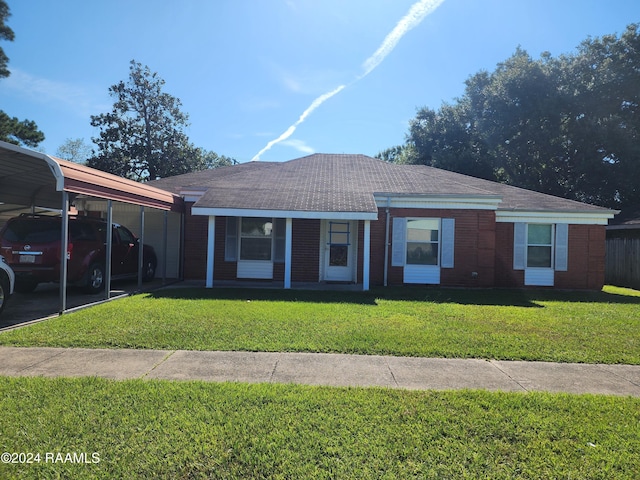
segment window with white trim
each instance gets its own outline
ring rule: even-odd
[[[273,219],[246,217],[241,218],[240,239],[240,260],[259,260],[270,261],[272,258]]]
[[[527,225],[527,245],[526,249],[527,257],[526,264],[527,268],[552,268],[553,264],[553,224],[534,224],[532,223]]]
[[[439,265],[439,237],[440,223],[439,219],[407,219],[406,236],[406,265]]]

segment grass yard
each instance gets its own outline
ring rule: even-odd
[[[2,406],[0,447],[3,452],[41,453],[40,463],[0,463],[0,478],[25,479],[56,478],[195,478],[366,478],[616,479],[635,479],[640,471],[640,398],[532,393],[525,394],[472,391],[444,392],[416,392],[370,388],[338,388],[285,385],[147,381],[116,381],[97,379],[0,378],[0,401]],[[61,459],[68,454],[85,454],[90,463],[45,462],[47,451]]]
[[[548,290],[511,291],[507,290],[463,290],[416,287],[379,289],[368,292],[290,291],[262,289],[168,289],[107,303],[24,328],[0,334],[0,345],[111,348],[324,352],[434,357],[483,358],[568,362],[640,364],[640,291],[608,287],[602,292],[560,292]]]

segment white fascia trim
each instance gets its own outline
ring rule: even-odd
[[[206,192],[206,190],[192,190],[186,189],[180,191],[178,195],[182,196],[184,201],[187,202],[192,202],[194,203],[198,201]]]
[[[609,219],[613,218],[617,211],[611,210],[597,213],[575,212],[547,212],[525,211],[502,211],[498,210],[496,213],[496,223],[515,223],[519,222],[530,223],[562,223],[573,224],[596,225],[607,225]]]
[[[377,220],[377,212],[334,212],[312,211],[295,211],[273,210],[240,209],[232,208],[220,208],[198,207],[193,206],[191,211],[193,215],[216,216],[247,217],[282,218],[313,219],[352,220]]]
[[[374,198],[379,208],[387,207],[394,208],[455,209],[480,210],[497,210],[499,205],[502,201],[502,196],[494,195],[426,195],[404,194],[395,194],[375,193]]]

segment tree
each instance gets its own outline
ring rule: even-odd
[[[152,73],[148,67],[132,60],[130,64],[130,74],[127,83],[122,81],[109,88],[110,95],[116,100],[110,113],[91,116],[91,125],[100,129],[99,138],[91,138],[99,150],[87,162],[88,166],[139,181],[161,178],[207,168],[201,151],[192,145],[183,130],[188,126],[188,115],[180,110],[181,104],[180,100],[162,91],[165,82],[156,73]]]
[[[400,145],[386,149],[382,151],[375,155],[374,157],[390,163],[403,164],[408,164],[415,163],[414,159],[415,153],[411,145],[407,144],[403,145]]]
[[[81,164],[84,164],[91,155],[92,151],[90,146],[86,144],[82,138],[73,139],[67,138],[64,144],[60,146],[56,152],[56,154],[59,158]]]
[[[0,140],[18,145],[25,145],[31,147],[35,147],[44,140],[44,134],[39,130],[35,122],[28,120],[20,120],[16,117],[12,117],[0,110]],[[15,36],[13,31],[5,23],[10,16],[10,11],[8,6],[4,0],[0,0],[0,40],[13,41]],[[11,75],[8,67],[8,63],[9,59],[2,48],[0,48],[0,78],[5,78]]]
[[[0,40],[13,41],[15,37],[14,32],[5,23],[10,15],[9,7],[4,0],[0,0]],[[0,48],[0,77],[5,78],[9,76],[8,63],[9,59],[2,48]]]
[[[222,155],[222,157],[213,151],[202,151],[201,155],[204,167],[199,169],[209,169],[221,167],[226,166],[230,166],[238,164],[237,160],[233,158]]]
[[[35,147],[45,139],[44,134],[38,128],[34,121],[26,120],[20,120],[15,117],[11,117],[4,112],[0,110],[0,140],[17,145],[24,145],[30,147]]]
[[[583,42],[574,54],[553,58],[547,52],[535,60],[519,47],[509,59],[499,64],[493,72],[480,71],[465,81],[465,94],[453,104],[444,104],[437,111],[427,108],[420,109],[415,119],[411,121],[406,143],[414,152],[410,162],[430,165],[556,195],[615,208],[640,202],[640,96],[640,36],[637,25],[630,25],[620,37],[611,35]]]

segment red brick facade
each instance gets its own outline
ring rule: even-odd
[[[441,268],[440,284],[444,286],[467,287],[524,287],[524,270],[513,270],[513,251],[514,227],[512,223],[497,223],[494,210],[417,209],[390,208],[389,243],[393,237],[393,218],[455,218],[454,268]],[[555,288],[600,290],[604,283],[605,227],[597,225],[569,225],[568,256],[568,271],[555,273]],[[320,278],[320,249],[321,221],[313,219],[292,219],[292,257],[291,278],[293,282],[318,282]],[[185,248],[184,269],[184,278],[204,280],[206,276],[208,217],[191,215],[191,204],[187,204],[185,219],[184,244]],[[370,223],[370,286],[384,285],[385,236],[386,232],[386,209],[378,210],[378,219]],[[217,217],[215,227],[215,263],[214,280],[236,280],[237,263],[225,261],[226,217]],[[363,283],[364,222],[359,220],[357,246],[357,283]],[[403,267],[391,267],[391,243],[388,252],[387,285],[403,285]],[[273,281],[284,281],[284,263],[274,263]]]

